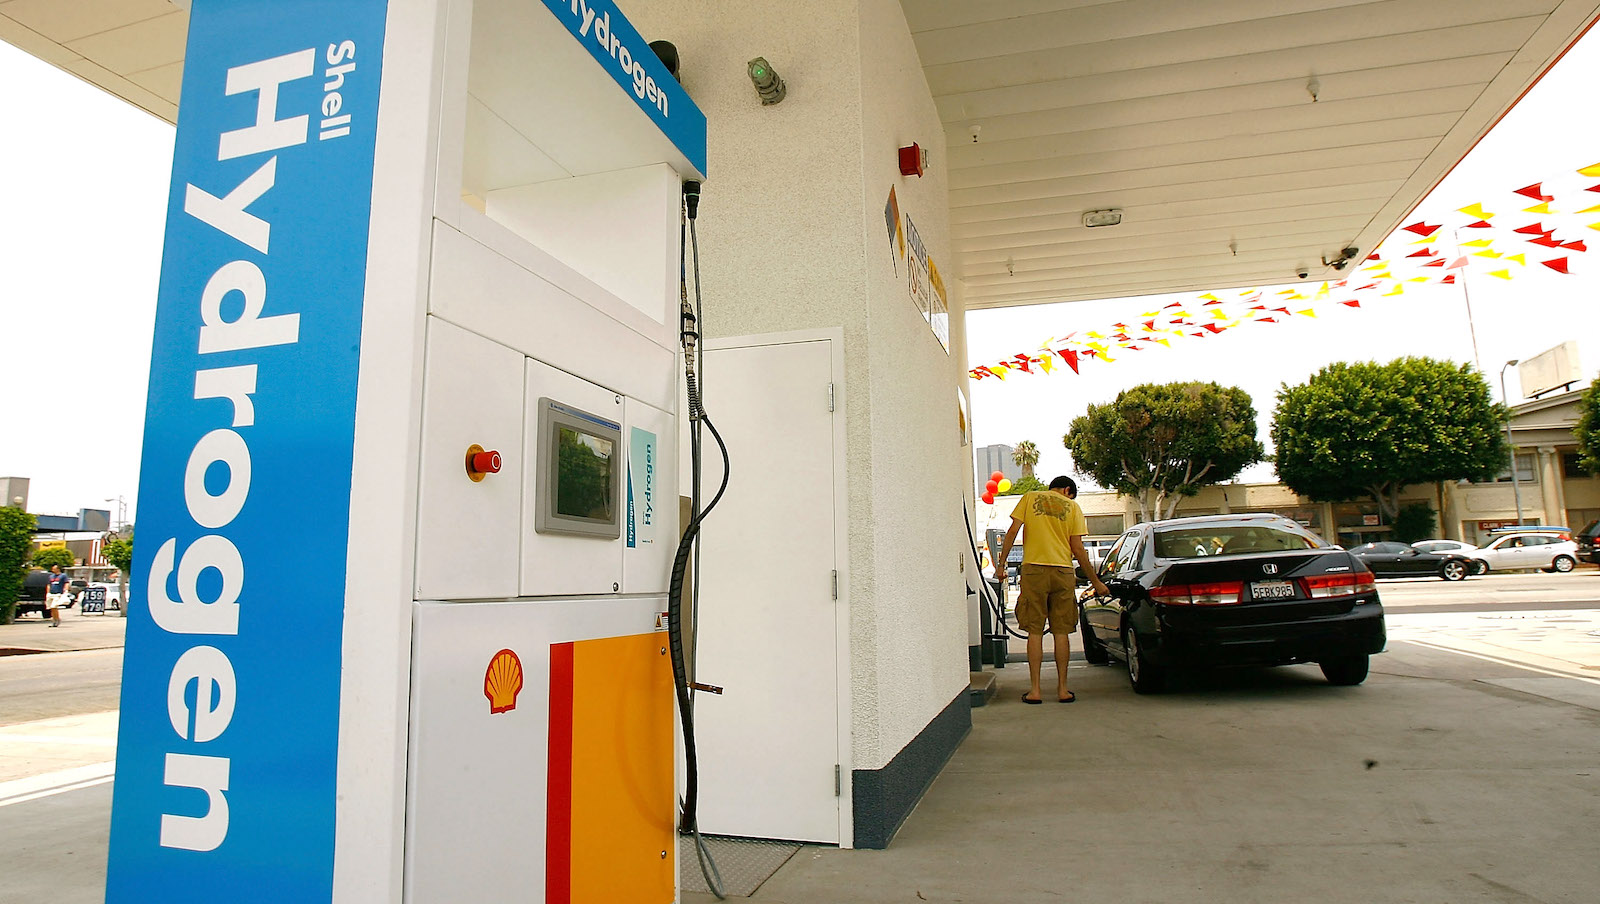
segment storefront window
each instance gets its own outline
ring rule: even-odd
[[[1564,453],[1562,457],[1563,461],[1563,475],[1568,478],[1585,478],[1593,476],[1592,472],[1582,466],[1579,455],[1575,453]]]

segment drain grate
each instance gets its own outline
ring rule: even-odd
[[[747,897],[753,893],[802,847],[798,843],[719,837],[701,836],[721,875],[725,893],[729,896]],[[699,863],[692,837],[680,836],[678,842],[681,890],[709,894]]]

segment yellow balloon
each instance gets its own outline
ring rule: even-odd
[[[1012,486],[1012,482],[1008,479],[1003,479],[999,481],[998,487],[1000,492],[1003,493],[1008,492]]]

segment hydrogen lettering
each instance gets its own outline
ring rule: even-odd
[[[164,783],[168,786],[198,789],[205,793],[207,804],[205,815],[198,817],[163,814],[160,821],[160,844],[164,847],[203,852],[215,850],[225,840],[228,829],[228,805],[224,793],[228,790],[230,762],[227,758],[169,753],[165,757]]]
[[[240,610],[247,597],[247,565],[227,530],[248,508],[252,478],[249,430],[257,423],[253,399],[261,375],[256,362],[229,361],[225,365],[195,369],[193,399],[218,416],[216,425],[196,441],[186,463],[182,489],[187,515],[204,533],[181,549],[177,537],[164,539],[150,565],[145,603],[153,623],[167,633],[208,639],[189,647],[173,664],[167,686],[168,717],[180,743],[203,746],[223,738],[241,701],[227,642],[240,633]],[[299,343],[300,313],[275,309],[265,271],[250,255],[269,256],[271,224],[249,209],[277,185],[276,155],[262,161],[249,176],[221,195],[191,183],[185,186],[183,212],[238,243],[239,257],[220,263],[194,301],[198,324],[194,337],[199,355],[249,352]],[[183,749],[166,752],[163,782],[172,791],[160,820],[160,846],[198,852],[215,851],[228,838],[230,758]],[[315,47],[227,69],[224,96],[255,95],[255,124],[219,134],[217,161],[273,153],[308,143],[309,115],[279,117],[280,87],[315,74]],[[355,43],[348,41],[327,46],[320,140],[348,133],[348,115],[340,116],[344,78],[355,69]]]
[[[580,38],[587,38],[592,34],[602,53],[612,58],[618,65],[625,77],[631,80],[636,97],[653,105],[665,116],[669,115],[667,93],[646,73],[643,64],[636,58],[635,51],[624,45],[622,37],[613,31],[609,11],[599,13],[588,5],[588,0],[570,0],[570,11],[579,21],[577,33]]]
[[[257,117],[255,125],[242,129],[222,133],[219,142],[219,161],[270,151],[305,143],[309,118],[305,114],[278,121],[276,112],[279,86],[284,83],[313,75],[315,59],[314,49],[309,49],[229,69],[226,78],[225,94],[229,96],[252,91],[257,92]]]

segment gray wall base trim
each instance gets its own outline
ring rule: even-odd
[[[971,729],[971,704],[968,690],[962,690],[885,768],[874,770],[852,770],[854,847],[861,849],[884,849]]]

